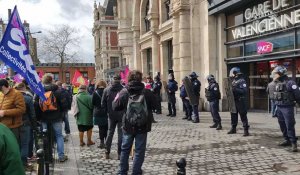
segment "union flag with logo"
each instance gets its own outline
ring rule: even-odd
[[[88,80],[85,78],[83,76],[77,69],[74,74],[74,76],[72,82],[73,85],[79,87],[77,86],[84,85],[88,85]]]

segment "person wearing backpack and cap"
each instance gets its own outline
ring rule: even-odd
[[[127,89],[124,89],[117,95],[112,104],[113,110],[119,111],[126,110],[123,116],[123,121],[122,126],[123,130],[122,143],[122,148],[120,162],[119,170],[118,175],[124,175],[128,173],[129,166],[128,163],[129,156],[134,140],[135,142],[135,150],[132,170],[132,174],[137,175],[142,174],[142,170],[141,168],[144,161],[146,149],[147,139],[147,133],[151,131],[151,127],[153,118],[152,110],[156,109],[156,102],[153,93],[149,89],[145,89],[145,87],[141,80],[143,76],[141,72],[134,70],[129,73],[128,80],[128,85]]]
[[[45,91],[45,95],[46,99],[47,100],[43,101],[37,95],[35,96],[34,101],[36,112],[36,116],[40,116],[40,121],[41,119],[43,129],[48,129],[49,132],[50,130],[46,127],[51,126],[52,126],[54,133],[57,145],[57,151],[60,163],[61,162],[65,162],[68,158],[64,153],[64,140],[62,130],[63,113],[62,106],[62,95],[60,91],[58,91],[58,87],[57,85],[53,83],[53,78],[52,74],[45,74],[42,79],[42,81]]]

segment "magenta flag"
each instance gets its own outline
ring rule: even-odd
[[[122,83],[123,81],[126,85],[128,82],[128,78],[127,80],[130,71],[128,66],[127,65],[124,71],[121,71],[120,75],[121,77]]]
[[[22,82],[24,78],[19,74],[16,74],[13,79],[14,79],[14,82],[19,83],[21,83]]]

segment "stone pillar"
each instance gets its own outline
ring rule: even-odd
[[[179,43],[179,18],[176,13],[175,15],[174,13],[173,20],[173,28],[172,26],[173,40],[172,42],[173,46],[173,68],[175,76],[175,79],[180,79],[180,63],[179,54],[180,50]]]
[[[168,62],[167,43],[165,42],[161,42],[160,45],[160,52],[161,64],[160,68],[161,72],[161,79],[163,80],[167,80],[168,76]]]
[[[144,76],[148,73],[147,64],[147,54],[146,50],[142,50],[141,53],[141,70],[142,68],[141,72],[142,71]]]
[[[136,69],[138,69],[142,71],[142,63],[140,49],[139,39],[140,37],[140,31],[137,29],[133,29],[133,54],[134,66],[132,66]]]
[[[179,45],[180,49],[179,56],[180,62],[179,60],[180,66],[180,75],[178,81],[179,81],[185,76],[189,75],[191,71],[191,50],[190,27],[190,15],[188,10],[184,10],[179,12]]]

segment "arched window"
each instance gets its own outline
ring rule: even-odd
[[[100,20],[100,14],[101,13],[97,12],[97,20]]]
[[[150,31],[151,25],[150,20],[148,18],[149,4],[149,0],[148,0],[146,5],[145,12],[145,18],[144,16],[145,24],[145,30],[146,32]]]

